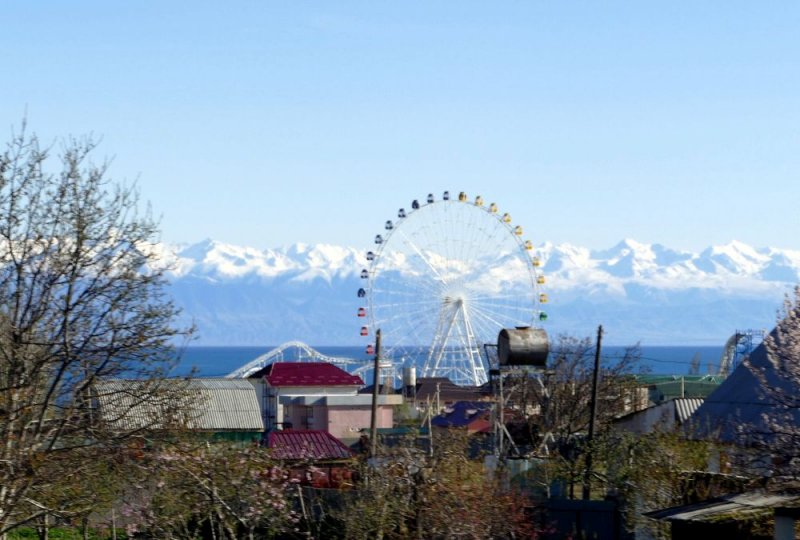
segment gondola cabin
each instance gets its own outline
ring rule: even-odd
[[[385,229],[388,230],[392,230],[393,228],[393,224],[391,220],[387,220],[385,224]]]
[[[480,207],[483,206],[484,202],[483,198],[480,195],[476,197],[475,201],[475,205]]]
[[[412,203],[412,209],[414,209],[415,210],[420,208],[420,204],[419,204],[418,200],[413,200]]]
[[[428,194],[427,199],[427,203],[433,203],[435,199],[434,200],[434,196],[431,192],[431,194]]]
[[[360,335],[363,336],[368,336],[369,334],[368,327],[366,326],[362,326],[360,331]]]
[[[376,235],[375,239],[375,243],[377,244],[381,244],[383,243],[383,239],[381,235]]]
[[[540,321],[546,321],[548,317],[547,313],[544,312],[540,312],[538,317]]]
[[[532,265],[535,267],[540,267],[541,265],[541,261],[539,257],[533,257],[532,260]]]
[[[375,349],[373,345],[371,344],[370,344],[366,346],[365,352],[367,355],[371,355],[375,354]]]
[[[491,203],[489,206],[489,212],[493,214],[497,213],[498,212],[498,208],[496,204],[497,203]]]
[[[543,283],[544,285],[546,281],[544,276],[541,275],[536,277],[536,283],[542,285]]]
[[[364,288],[359,288],[357,292],[357,296],[360,298],[364,298],[366,296],[366,292]]]
[[[369,277],[369,273],[367,269],[362,269],[361,273],[360,274],[361,279],[368,279]]]
[[[404,208],[400,208],[398,212],[398,218],[402,219],[406,217],[406,210],[405,212]]]
[[[548,298],[547,294],[543,293],[539,295],[539,302],[543,304],[548,302]]]
[[[467,200],[467,194],[464,192],[460,192],[458,197],[460,202],[466,202]]]
[[[512,219],[511,220],[511,216],[509,213],[505,213],[502,217],[502,221],[505,223],[511,223]]]
[[[444,191],[443,196],[443,200],[448,201],[450,198],[449,191]]]
[[[375,256],[374,252],[370,251],[368,251],[366,255],[367,262],[368,261],[374,261],[375,257]]]
[[[361,318],[366,317],[366,309],[363,307],[359,307],[357,311],[357,316]]]
[[[521,226],[519,225],[514,228],[514,234],[517,236],[522,236],[523,232],[523,230]]]
[[[530,240],[526,240],[524,243],[524,246],[527,251],[533,250],[533,245],[531,241]]]

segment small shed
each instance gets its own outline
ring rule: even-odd
[[[671,522],[671,538],[685,540],[707,540],[713,538],[724,538],[728,540],[774,539],[774,519],[776,511],[786,513],[787,508],[800,506],[800,496],[793,494],[774,494],[756,491],[732,494],[693,504],[672,507],[643,514],[653,519]]]
[[[351,449],[328,432],[320,430],[299,430],[287,429],[268,433],[268,445],[274,458],[287,462],[290,468],[292,477],[302,484],[318,488],[350,488],[353,483],[353,470],[351,463],[356,454]]]

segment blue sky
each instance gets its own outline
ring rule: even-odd
[[[534,242],[566,242],[605,249],[625,237],[689,250],[736,239],[755,245],[800,249],[800,37],[800,3],[792,2],[127,2],[4,2],[0,17],[0,122],[5,140],[26,113],[32,129],[49,143],[64,135],[92,133],[103,138],[97,157],[113,156],[112,177],[135,180],[162,220],[163,240],[191,242],[207,238],[264,248],[302,241],[368,246],[381,224],[412,199],[446,189],[482,195],[510,213]]]

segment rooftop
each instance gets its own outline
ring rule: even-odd
[[[359,376],[353,375],[334,365],[326,362],[276,362],[267,367],[265,378],[272,387],[289,386],[361,386],[365,383]]]
[[[274,458],[292,460],[311,459],[319,460],[330,459],[346,459],[354,456],[353,451],[328,432],[316,430],[302,430],[286,429],[288,430],[274,431],[270,432],[268,438],[268,446],[272,451]]]

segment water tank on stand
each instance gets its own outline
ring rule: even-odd
[[[498,359],[500,366],[524,366],[545,367],[549,353],[549,341],[546,331],[540,328],[524,327],[518,327],[514,329],[502,329],[498,336]]]

